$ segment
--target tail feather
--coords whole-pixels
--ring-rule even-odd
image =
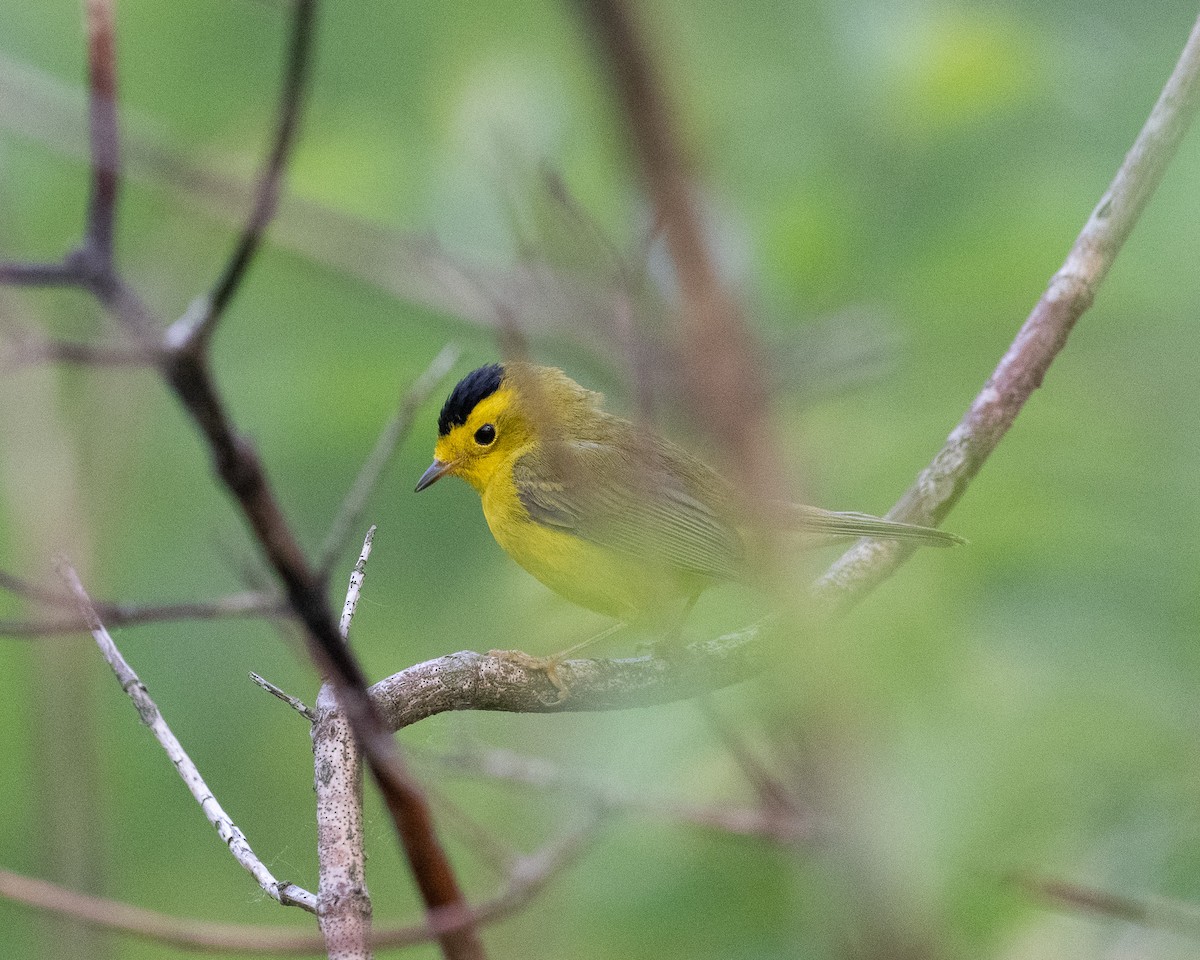
[[[808,506],[792,505],[790,511],[799,529],[831,536],[864,537],[915,542],[927,546],[945,547],[966,544],[966,540],[954,534],[934,528],[888,520],[863,513],[830,511]]]

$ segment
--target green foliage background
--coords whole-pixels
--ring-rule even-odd
[[[1020,957],[1187,956],[1195,940],[1036,907],[1003,879],[1025,869],[1137,896],[1200,900],[1196,686],[1200,685],[1198,366],[1200,154],[1193,131],[1100,295],[1014,429],[947,524],[972,546],[919,555],[833,634],[779,649],[778,675],[718,698],[783,778],[802,790],[832,824],[833,840],[785,849],[639,816],[614,817],[586,858],[528,910],[485,934],[496,957],[723,958],[840,956],[885,920],[950,956]],[[799,491],[816,504],[883,512],[940,445],[1058,266],[1155,100],[1196,14],[1191,3],[746,2],[655,0],[643,7],[683,116],[720,245],[764,335],[866,351],[886,363],[829,371],[826,389],[778,396],[776,424]],[[434,232],[461,255],[503,268],[516,257],[502,198],[513,177],[512,157],[554,164],[596,222],[626,245],[644,216],[602,88],[571,8],[537,0],[444,4],[344,0],[322,10],[314,92],[289,182],[291,194],[388,230]],[[134,600],[191,599],[238,589],[255,555],[179,409],[148,372],[25,368],[0,372],[0,569],[49,580],[50,547],[77,557],[96,596]],[[221,848],[85,638],[0,641],[0,865],[52,878],[53,799],[73,794],[48,757],[55,737],[75,740],[96,765],[76,823],[100,854],[99,892],[178,915],[241,922],[285,922]],[[488,333],[296,254],[281,238],[258,261],[217,337],[217,371],[237,420],[258,445],[299,534],[312,551],[399,394],[450,338],[465,348],[456,374],[497,354]],[[304,724],[244,679],[254,669],[309,701],[316,683],[298,645],[262,623],[230,621],[121,630],[118,640],[227,809],[278,875],[314,886],[311,760]],[[594,628],[517,569],[490,540],[473,493],[460,483],[409,493],[433,446],[433,401],[368,512],[380,529],[353,641],[373,677],[455,649],[515,646],[546,653]],[[528,851],[575,821],[574,799],[450,777],[429,756],[473,741],[545,756],[593,781],[687,802],[749,802],[750,789],[692,706],[605,716],[442,716],[402,735],[438,789],[492,831]],[[267,138],[284,35],[282,9],[242,0],[120,2],[121,103],[181,155],[217,173],[249,176]],[[120,259],[163,316],[175,318],[210,281],[230,248],[230,229],[158,182],[130,181],[120,207]],[[0,115],[0,254],[56,258],[79,236],[88,171],[71,151],[18,131]],[[78,87],[84,62],[79,9],[73,2],[0,0],[0,57]],[[92,339],[112,332],[90,303],[68,292],[0,291],[0,312],[24,325]],[[372,797],[369,878],[378,922],[415,917],[414,892]],[[0,903],[0,952],[11,958],[70,956],[69,939],[26,909]],[[497,880],[448,818],[451,850],[477,897]],[[67,683],[72,707],[54,736],[37,734],[45,689]],[[172,950],[115,938],[111,957],[174,957]],[[589,368],[569,346],[535,342],[535,354]]]

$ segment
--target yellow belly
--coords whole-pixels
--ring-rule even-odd
[[[533,521],[518,498],[513,483],[491,482],[481,496],[485,518],[496,541],[519,565],[552,590],[579,606],[631,623],[650,621],[670,623],[678,616],[681,603],[710,585],[711,579],[654,564],[606,548],[564,531]]]

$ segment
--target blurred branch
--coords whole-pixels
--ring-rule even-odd
[[[278,597],[251,591],[205,601],[141,605],[128,603],[99,601],[94,604],[100,618],[111,627],[123,627],[182,620],[205,620],[244,617],[270,617],[285,614],[284,604]],[[38,619],[0,621],[0,636],[36,638],[75,632],[89,627],[88,621],[76,612],[65,612]],[[38,587],[18,577],[0,570],[0,589],[45,606],[78,608],[74,598]]]
[[[800,819],[799,805],[782,781],[768,770],[742,736],[723,716],[711,696],[704,694],[696,699],[697,706],[707,722],[720,738],[729,753],[757,794],[764,809],[777,813],[788,819]]]
[[[605,811],[638,814],[658,819],[731,834],[757,837],[787,844],[812,833],[812,821],[793,812],[764,804],[756,807],[700,806],[681,804],[666,798],[648,796],[644,790],[623,790],[609,783],[597,783],[561,768],[545,758],[524,756],[511,750],[491,748],[486,750],[471,750],[454,753],[428,753],[430,761],[453,772],[542,789],[557,789],[582,796]]]
[[[323,579],[328,579],[333,567],[355,528],[359,525],[366,504],[383,475],[391,464],[399,447],[410,433],[416,411],[443,380],[458,359],[460,352],[455,345],[447,345],[434,358],[405,394],[396,413],[381,433],[371,453],[365,462],[331,526],[318,556],[317,573]]]
[[[261,173],[253,209],[232,256],[209,298],[200,300],[167,330],[159,363],[161,373],[207,442],[216,474],[233,497],[284,589],[288,606],[305,628],[310,656],[333,687],[381,791],[421,895],[430,911],[445,907],[467,909],[453,871],[436,835],[426,797],[405,768],[399,749],[367,698],[365,675],[340,638],[319,577],[308,564],[273,493],[260,461],[251,444],[238,435],[211,374],[208,347],[217,321],[244,277],[273,213],[283,169],[293,143],[308,72],[316,0],[298,0],[292,7],[292,33],[275,140]],[[74,267],[98,300],[141,340],[155,326],[153,317],[135,290],[107,263],[105,271],[95,273],[94,245],[110,254],[111,225],[102,221],[112,216],[118,172],[112,12],[109,0],[89,0],[92,82],[92,108],[94,133],[91,158],[95,192],[83,249],[63,262]],[[484,956],[483,946],[468,922],[438,938],[447,960],[475,960]]]
[[[603,67],[608,73],[631,147],[643,176],[674,267],[682,302],[678,343],[684,366],[683,382],[696,422],[714,438],[736,475],[754,495],[747,500],[760,502],[780,478],[766,421],[769,407],[760,353],[739,309],[721,281],[693,202],[680,141],[662,78],[658,76],[645,39],[624,0],[579,0],[592,30]]]
[[[334,687],[327,682],[319,689],[311,731],[314,759],[319,880],[318,895],[318,917],[329,960],[369,960],[372,905],[366,884],[361,756],[350,725],[341,711]],[[342,641],[348,643],[350,625],[358,602],[376,529],[373,525],[367,533],[357,562],[351,574],[339,628]]]
[[[71,366],[116,367],[142,367],[154,365],[158,357],[154,351],[149,352],[137,345],[132,346],[119,344],[87,343],[10,334],[8,344],[0,344],[0,371],[12,370],[25,366],[40,364],[59,364]]]
[[[79,253],[85,263],[80,265],[85,277],[96,283],[107,284],[114,270],[114,232],[115,210],[120,184],[119,135],[116,104],[117,78],[113,0],[85,0],[88,41],[88,55],[91,165],[92,179],[84,241]]]
[[[140,718],[163,748],[175,769],[232,855],[255,879],[268,896],[285,906],[294,905],[315,913],[318,899],[311,893],[295,885],[278,881],[253,851],[245,837],[217,801],[212,791],[163,718],[156,704],[137,675],[125,660],[99,617],[76,572],[64,562],[60,566],[60,574],[77,600],[81,613],[88,623],[88,628],[115,675],[123,691],[132,699]]]
[[[1016,883],[1046,905],[1065,911],[1091,913],[1117,919],[1147,927],[1171,930],[1193,938],[1200,938],[1200,905],[1161,898],[1135,899],[1095,888],[1064,881],[1032,875],[1020,875],[1013,878]]]
[[[1114,180],[1080,234],[1066,260],[948,442],[887,516],[908,522],[936,524],[949,512],[1001,439],[1065,342],[1071,327],[1087,307],[1165,170],[1197,108],[1200,79],[1200,25],[1198,21],[1164,90]],[[556,704],[553,686],[542,671],[524,669],[513,662],[465,651],[415,665],[376,684],[370,691],[389,722],[396,730],[443,711],[472,709],[531,712],[616,709],[671,702],[740,681],[761,669],[764,661],[758,626],[722,638],[688,646],[685,656],[666,658],[651,656],[622,660],[571,660],[558,667],[571,695]],[[829,614],[847,609],[893,573],[913,551],[901,543],[860,540],[812,586],[814,596]],[[596,9],[618,9],[598,0]],[[636,86],[646,80],[623,80]]]
[[[1074,324],[1092,303],[1097,291],[1169,165],[1200,104],[1200,20],[1196,21],[1175,67],[1143,127],[1112,182],[1081,231],[1066,258],[992,374],[946,442],[888,514],[888,518],[922,524],[937,524],[949,513],[1013,423],[1033,391],[1041,385],[1050,365],[1064,346]],[[849,608],[897,570],[914,550],[900,543],[862,540],[845,553],[815,584],[816,596],[835,611]]]
[[[224,924],[185,919],[74,891],[53,883],[0,869],[0,897],[40,909],[75,918],[96,926],[183,949],[206,952],[233,951],[270,955],[320,955],[327,951],[323,936],[291,927]],[[370,944],[377,949],[398,949],[432,942],[458,929],[498,922],[519,912],[580,856],[600,823],[595,816],[537,852],[518,858],[509,872],[505,886],[499,894],[474,908],[445,908],[430,913],[424,924],[373,930]]]
[[[79,283],[78,271],[66,263],[37,263],[5,262],[0,264],[0,284],[16,286],[34,286],[39,287],[72,286]]]

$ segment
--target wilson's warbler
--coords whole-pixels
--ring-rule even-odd
[[[476,368],[455,386],[440,412],[434,461],[415,486],[419,493],[447,474],[462,477],[478,491],[487,523],[497,542],[516,562],[551,589],[580,606],[635,624],[679,622],[701,591],[718,582],[743,579],[749,570],[735,489],[709,467],[669,441],[601,408],[602,395],[580,386],[560,370],[518,361]],[[864,515],[788,504],[779,506],[782,524],[819,536],[867,536],[943,546],[964,542],[950,533]]]

